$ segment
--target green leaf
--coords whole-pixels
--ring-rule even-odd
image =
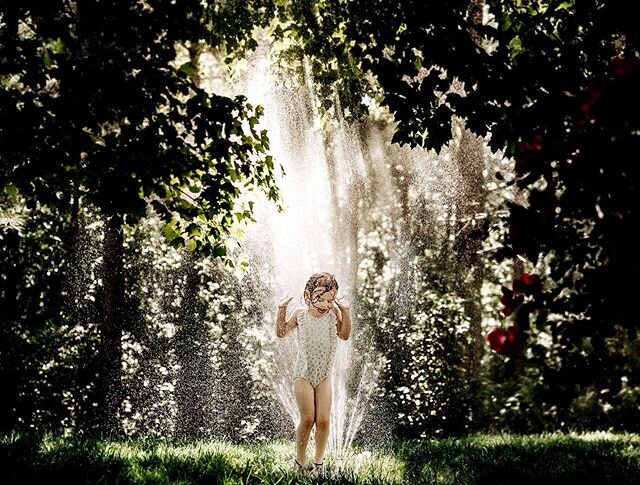
[[[574,6],[574,2],[572,1],[567,1],[563,2],[555,8],[557,9],[555,10],[561,10],[570,8]]]
[[[519,36],[515,36],[509,43],[508,46],[510,50],[510,55],[511,59],[514,59],[517,55],[521,54],[524,50],[523,45],[522,47],[522,42]]]
[[[44,49],[43,60],[43,65],[44,63],[45,67],[49,68],[51,67],[53,63],[51,58],[49,54],[49,50],[46,48]]]
[[[173,247],[175,248],[179,248],[184,247],[185,242],[184,238],[181,237],[177,237],[177,238],[171,240],[169,244]]]
[[[169,241],[173,240],[179,236],[179,232],[176,231],[176,227],[177,221],[176,219],[173,219],[165,226],[164,231],[165,235]]]
[[[5,186],[5,192],[7,195],[11,200],[15,200],[17,196],[18,191],[16,186],[10,184],[10,185]]]
[[[213,251],[213,255],[218,257],[225,256],[226,256],[227,252],[226,246],[218,244],[214,247]]]
[[[62,39],[61,38],[57,38],[52,44],[51,46],[54,53],[59,54],[68,53],[69,51],[66,45]]]

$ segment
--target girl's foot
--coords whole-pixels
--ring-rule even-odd
[[[312,475],[316,477],[324,477],[324,467],[323,463],[314,463],[314,466],[312,471]]]
[[[301,474],[306,475],[306,470],[304,466],[305,465],[300,464],[296,458],[294,461],[293,467],[294,471],[299,471]]]

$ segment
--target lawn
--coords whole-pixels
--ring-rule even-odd
[[[2,474],[0,478],[1,483],[217,483],[224,484],[247,483],[319,483],[390,484],[400,483],[459,484],[606,484],[640,484],[640,434],[584,433],[525,435],[498,435],[476,434],[465,437],[416,441],[399,440],[383,449],[367,450],[356,447],[339,455],[330,453],[325,458],[328,477],[321,479],[301,476],[290,469],[294,454],[294,443],[283,441],[264,442],[248,445],[235,445],[220,441],[167,442],[155,439],[112,441],[43,435],[8,434],[0,438]]]

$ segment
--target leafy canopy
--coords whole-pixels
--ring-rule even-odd
[[[4,118],[0,131],[0,185],[14,195],[17,188],[31,203],[52,204],[68,208],[77,197],[96,205],[105,213],[132,224],[141,219],[150,202],[167,223],[166,233],[175,245],[223,256],[227,253],[224,241],[234,223],[251,218],[253,203],[243,195],[259,189],[271,200],[279,200],[274,178],[275,162],[267,153],[269,147],[267,133],[257,127],[263,108],[251,106],[243,96],[232,98],[207,93],[193,80],[193,60],[175,66],[177,46],[193,46],[211,37],[211,24],[205,22],[206,6],[197,1],[168,2],[157,0],[141,2],[65,2],[54,0],[50,2],[11,2],[3,9],[0,36],[0,108]]]

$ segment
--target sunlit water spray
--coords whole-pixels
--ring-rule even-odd
[[[384,297],[398,301],[399,317],[410,311],[416,298],[413,262],[416,255],[414,235],[437,230],[435,224],[446,226],[458,203],[466,197],[457,159],[455,143],[437,155],[424,150],[390,145],[392,126],[387,122],[369,126],[362,134],[342,119],[339,105],[323,130],[311,74],[307,66],[303,86],[271,70],[267,47],[263,46],[250,61],[243,90],[251,103],[262,105],[266,111],[261,124],[269,133],[271,152],[284,169],[286,176],[277,178],[285,204],[285,211],[279,214],[273,204],[264,202],[257,206],[256,218],[259,222],[248,232],[249,248],[259,248],[264,259],[264,245],[271,249],[269,268],[272,274],[274,301],[264,303],[273,310],[265,316],[265,331],[274,336],[275,311],[278,297],[288,294],[295,297],[288,312],[303,304],[302,293],[306,281],[313,272],[327,271],[335,274],[341,286],[339,293],[353,303],[357,295],[354,287],[358,280],[358,243],[363,231],[362,194],[367,193],[370,200],[382,201],[387,224],[391,224],[396,235],[384,277],[394,277],[399,283],[392,292]],[[354,314],[352,336],[347,342],[339,340],[332,380],[333,394],[329,444],[329,451],[341,451],[351,446],[374,400],[372,395],[377,380],[380,351],[374,348],[353,349],[353,334],[361,330]],[[300,421],[292,383],[292,368],[298,351],[296,333],[277,343],[274,358],[278,364],[271,378],[277,397],[295,426]],[[352,368],[354,351],[364,355],[365,365],[359,366],[357,376]],[[260,258],[253,256],[254,263],[265,264]],[[370,435],[388,430],[370,429]],[[451,135],[459,140],[461,132]]]
[[[291,80],[279,77],[272,71],[267,55],[263,53],[252,60],[247,74],[245,90],[250,102],[264,106],[266,112],[261,123],[269,132],[271,152],[284,169],[286,176],[277,178],[286,210],[279,214],[273,204],[264,202],[256,207],[256,224],[248,232],[248,248],[263,247],[264,242],[271,247],[270,270],[273,276],[273,293],[278,298],[285,295],[294,296],[289,308],[289,316],[296,307],[305,305],[302,297],[304,285],[312,273],[326,271],[335,274],[340,286],[338,294],[353,304],[354,295],[353,238],[342,213],[353,202],[348,188],[356,176],[364,176],[362,154],[346,145],[348,133],[339,130],[333,145],[339,164],[332,164],[323,139],[319,115],[316,108],[311,77],[307,75],[307,86],[297,86]],[[350,339],[338,342],[332,380],[333,400],[328,451],[337,452],[351,446],[362,422],[371,399],[376,370],[372,364],[365,365],[354,381],[357,385],[349,387],[353,347]],[[278,342],[274,358],[278,363],[272,379],[276,395],[291,420],[293,430],[299,421],[299,412],[293,390],[293,365],[299,349],[296,332]],[[265,320],[267,331],[275,338],[275,313],[277,301],[269,301],[264,304],[269,308]],[[352,332],[358,332],[358,322],[354,317]],[[313,449],[315,436],[312,432],[309,449]],[[257,257],[252,257],[253,263],[265,263]],[[260,240],[262,245],[252,244],[252,240]]]

